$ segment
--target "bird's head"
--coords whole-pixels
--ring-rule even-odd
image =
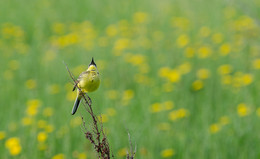
[[[96,71],[97,69],[97,67],[94,61],[94,58],[92,56],[92,60],[88,67],[88,70],[92,71]]]

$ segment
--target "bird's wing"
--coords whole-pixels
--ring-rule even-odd
[[[79,76],[76,81],[78,82],[76,83],[75,84],[72,91],[74,91],[76,88],[76,86],[79,82],[84,76],[84,75],[89,73],[91,71],[86,71],[82,72]]]

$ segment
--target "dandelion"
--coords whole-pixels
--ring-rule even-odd
[[[71,92],[67,92],[66,99],[69,101],[74,101],[75,100],[77,95],[76,92],[70,91]]]
[[[176,110],[170,112],[168,116],[170,120],[174,121],[178,119],[184,118],[184,117],[188,116],[188,112],[189,114],[188,110],[187,110],[183,108]]]
[[[109,120],[108,115],[104,114],[100,114],[102,115],[98,116],[98,120],[103,122],[104,123],[108,122]]]
[[[181,74],[186,74],[190,72],[191,70],[191,64],[189,62],[185,62],[179,66],[178,69]]]
[[[65,31],[65,25],[62,23],[54,23],[52,26],[52,31],[57,34],[63,34]]]
[[[202,89],[204,84],[203,83],[201,80],[197,80],[193,82],[192,85],[192,89],[196,91],[201,90]]]
[[[115,42],[114,46],[114,50],[118,51],[122,51],[130,47],[130,40],[125,38],[121,38],[123,39],[119,39]]]
[[[115,36],[118,32],[118,30],[116,26],[114,25],[109,25],[106,29],[106,34],[110,37],[111,37]]]
[[[86,153],[82,152],[83,153],[79,153],[77,158],[80,159],[87,159],[87,157]]]
[[[206,58],[210,56],[212,52],[211,48],[210,48],[206,46],[203,46],[199,48],[198,53],[198,57],[202,59]]]
[[[175,83],[179,82],[181,78],[181,75],[179,71],[175,69],[174,69],[170,71],[168,75],[168,80],[169,78],[170,82]]]
[[[31,116],[35,116],[38,112],[38,107],[42,106],[41,105],[41,101],[37,99],[33,99],[28,101],[27,102],[27,107],[26,111],[27,115]]]
[[[21,120],[22,124],[22,125],[27,126],[32,124],[33,120],[31,117],[26,117],[22,118],[22,122]]]
[[[151,105],[150,110],[153,114],[154,113],[162,111],[163,109],[162,105],[159,103],[155,103]]]
[[[244,85],[248,85],[252,83],[253,79],[253,76],[250,74],[245,74],[242,76],[242,80]]]
[[[249,113],[249,107],[244,103],[240,103],[237,107],[237,112],[240,117],[243,117],[249,115],[250,111]]]
[[[221,65],[218,69],[218,73],[221,75],[226,75],[230,73],[231,73],[232,69],[232,66],[227,64],[223,65]]]
[[[259,106],[256,110],[256,113],[259,118],[260,116],[260,108]]]
[[[203,26],[200,30],[200,36],[204,37],[208,37],[209,36],[211,31],[209,27],[204,26],[204,28]]]
[[[117,154],[119,157],[123,157],[126,156],[128,150],[126,149],[128,148],[123,148],[119,150]]]
[[[110,90],[106,92],[106,97],[108,97],[110,99],[114,100],[118,98],[119,96],[119,92],[116,90]]]
[[[148,14],[143,12],[136,12],[133,17],[133,21],[136,23],[140,23],[138,24],[143,23],[147,22],[148,18]]]
[[[52,159],[65,159],[65,155],[61,153],[59,154],[58,154],[52,157]]]
[[[30,79],[26,81],[25,84],[26,88],[28,89],[32,89],[36,88],[37,85],[36,80],[32,79]]]
[[[57,84],[52,84],[54,85],[50,85],[48,89],[49,89],[50,94],[55,94],[59,93],[60,89],[60,86]]]
[[[191,58],[194,57],[195,53],[195,49],[191,47],[187,47],[185,50],[185,55],[187,58]]]
[[[170,70],[171,71],[169,67],[164,67],[160,68],[160,69],[158,73],[160,77],[166,77],[170,74]]]
[[[210,71],[207,69],[200,69],[199,71],[198,69],[196,76],[197,74],[197,78],[204,80],[209,78],[210,76]]]
[[[45,128],[47,124],[47,121],[43,120],[39,120],[37,123],[38,128]]]
[[[183,34],[184,35],[181,35],[178,37],[176,43],[177,41],[177,46],[180,48],[182,48],[186,46],[189,42],[189,37],[187,35]]]
[[[131,100],[134,96],[134,91],[129,89],[127,91],[126,89],[123,93],[123,95],[122,99],[125,100]]]
[[[13,138],[9,138],[5,143],[5,147],[9,150],[9,153],[13,156],[15,156],[21,153],[22,148],[20,144],[20,139],[17,137],[11,137]]]
[[[260,59],[255,59],[253,62],[253,68],[258,70],[259,68],[260,70]]]
[[[71,119],[70,124],[71,127],[75,127],[81,125],[82,123],[82,118],[79,116],[76,117]]]
[[[10,80],[13,79],[13,75],[14,76],[12,71],[10,70],[6,70],[3,74],[3,75],[6,80]]]
[[[227,85],[231,84],[232,80],[232,76],[229,75],[225,75],[221,77],[221,82],[223,85]]]
[[[53,132],[54,128],[54,126],[52,125],[47,125],[45,126],[45,130],[48,134],[49,133]]]
[[[226,125],[230,123],[230,120],[228,116],[223,116],[219,119],[221,120],[219,121],[221,125]]]
[[[223,34],[221,33],[216,33],[212,35],[212,38],[211,38],[214,43],[218,44],[222,42],[223,40]]]
[[[17,70],[20,66],[20,65],[19,61],[15,60],[11,60],[9,63],[9,68],[12,70]]]
[[[107,110],[106,110],[108,115],[111,116],[115,116],[116,114],[116,110],[113,108],[107,108]]]
[[[168,123],[159,123],[157,126],[158,129],[161,130],[165,131],[170,130],[170,124]]]
[[[210,126],[209,130],[211,134],[214,134],[220,131],[220,126],[217,124],[214,124],[210,125]]]
[[[175,153],[174,149],[166,149],[162,151],[161,152],[161,157],[163,158],[167,158],[172,157]]]
[[[45,117],[49,117],[53,115],[53,108],[49,107],[47,107],[43,109],[43,114]]]
[[[37,136],[38,143],[39,142],[45,142],[47,138],[47,134],[44,132],[39,132]]]
[[[230,53],[231,49],[231,46],[230,45],[226,43],[227,44],[222,44],[219,49],[221,55],[224,56]]]
[[[6,137],[6,133],[4,131],[0,131],[0,140],[2,140]]]
[[[167,101],[162,104],[164,110],[169,110],[173,109],[174,105],[175,104],[171,101]]]

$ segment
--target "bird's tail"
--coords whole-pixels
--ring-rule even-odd
[[[72,115],[74,115],[76,112],[80,103],[82,97],[79,95],[78,95],[75,101],[72,111]]]

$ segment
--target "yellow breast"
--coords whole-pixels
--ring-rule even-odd
[[[92,92],[98,89],[98,88],[100,84],[100,80],[99,73],[95,71],[91,71],[87,73],[83,75],[82,75],[81,79],[80,79],[78,84],[79,88],[81,88],[83,92]]]

